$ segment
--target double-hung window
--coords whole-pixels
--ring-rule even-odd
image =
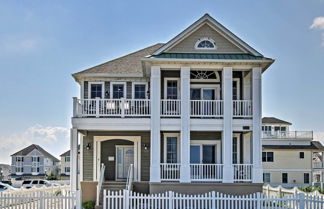
[[[179,155],[178,150],[179,152],[178,138],[179,138],[178,134],[165,134],[164,139],[164,162],[167,163],[178,163]]]
[[[166,89],[165,94],[165,98],[168,99],[178,99],[179,97],[178,93],[179,89],[178,79],[173,79],[169,78],[165,80],[165,86],[164,88]]]
[[[134,90],[132,91],[134,91],[133,96],[134,99],[145,99],[146,97],[147,85],[144,83],[134,83],[133,86]]]
[[[90,82],[89,85],[89,95],[90,93],[89,97],[90,99],[94,99],[98,97],[101,98],[103,98],[103,91],[104,91],[103,87],[103,83],[101,82]]]
[[[125,85],[126,86],[124,82],[112,82],[111,85],[111,98],[114,99],[126,98],[126,89]]]
[[[304,182],[305,184],[309,184],[310,182],[310,177],[309,173],[304,173]]]
[[[66,156],[65,158],[65,162],[70,162],[70,156]]]
[[[215,164],[216,162],[216,145],[200,144],[194,144],[190,145],[190,163],[193,164]]]
[[[65,167],[65,172],[68,173],[70,172],[70,167]]]
[[[272,152],[262,152],[262,162],[273,162],[274,160],[274,153]]]
[[[270,183],[271,179],[271,177],[270,173],[263,173],[263,182],[266,183]]]
[[[282,183],[288,183],[288,173],[282,173]]]

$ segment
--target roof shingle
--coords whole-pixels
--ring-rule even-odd
[[[262,123],[265,124],[265,123],[276,124],[283,124],[292,125],[292,123],[286,121],[273,117],[263,117],[262,119]]]
[[[19,155],[20,156],[24,156],[28,154],[35,149],[42,153],[45,156],[51,159],[56,162],[59,162],[59,160],[55,157],[49,153],[41,147],[39,145],[33,144],[29,146],[11,155],[11,156],[15,156]]]

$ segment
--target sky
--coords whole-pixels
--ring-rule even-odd
[[[324,131],[324,0],[246,0],[242,1],[226,0],[199,1],[183,0],[144,1],[74,0],[31,0],[27,1],[9,0],[0,0],[0,84],[2,95],[0,99],[0,163],[8,163],[10,159],[9,155],[32,143],[38,144],[57,156],[69,149],[69,131],[72,112],[72,96],[79,96],[79,85],[72,79],[71,74],[156,43],[164,43],[168,41],[206,13],[208,13],[242,39],[265,56],[275,59],[275,63],[263,74],[263,116],[274,116],[293,123],[293,128],[297,130],[313,130],[317,132]]]

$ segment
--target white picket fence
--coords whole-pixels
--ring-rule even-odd
[[[303,194],[307,196],[318,196],[322,198],[324,198],[324,195],[320,193],[317,191],[307,193],[302,191],[297,188],[299,187],[289,188],[285,188],[280,185],[276,187],[274,187],[270,185],[267,185],[263,186],[263,193],[267,195],[267,196],[271,196],[282,197],[294,195]]]
[[[205,194],[195,195],[180,194],[174,192],[170,192],[155,194],[142,194],[126,190],[122,191],[109,191],[104,190],[104,194],[103,209],[165,209],[232,209],[324,209],[324,198],[319,196],[309,196],[302,193],[298,195],[293,195],[289,197],[280,198],[276,197],[269,197],[261,193],[257,193],[249,195],[241,196],[226,195],[221,193],[211,192]]]
[[[27,189],[23,189],[15,191],[8,191],[0,192],[0,209],[65,209],[80,208],[80,191],[72,192],[69,187],[63,187],[60,186],[56,187],[48,187]]]

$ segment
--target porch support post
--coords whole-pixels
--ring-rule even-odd
[[[160,143],[161,139],[160,132],[160,110],[161,88],[161,71],[159,66],[152,66],[151,69],[151,81],[150,83],[151,87],[150,92],[151,90],[150,96],[151,94],[150,100],[151,98],[151,133],[150,137],[151,142],[150,149],[150,182],[160,182],[160,152],[161,148]]]
[[[223,86],[224,114],[223,118],[224,124],[222,138],[222,147],[223,171],[223,182],[226,183],[232,183],[233,181],[234,175],[232,162],[232,156],[233,148],[232,150],[233,138],[233,134],[232,121],[233,115],[232,86],[233,78],[232,67],[224,67],[223,70]]]
[[[78,156],[77,158],[78,152],[78,130],[74,128],[73,127],[70,131],[71,134],[70,139],[70,151],[71,149],[70,155],[71,153],[70,166],[71,170],[70,171],[70,184],[73,192],[74,191],[78,190],[78,165],[77,167],[78,161]]]
[[[180,182],[189,182],[191,181],[190,176],[190,67],[181,67],[181,129],[180,138],[181,147],[180,145],[181,155],[180,178]]]
[[[262,85],[261,78],[261,69],[260,67],[256,67],[252,69],[252,94],[253,122],[252,138],[253,142],[253,161],[252,182],[255,183],[261,183],[263,182],[262,175],[263,174],[261,158],[262,147],[261,138],[261,128],[262,106],[262,99],[261,94],[262,88],[261,83]]]

